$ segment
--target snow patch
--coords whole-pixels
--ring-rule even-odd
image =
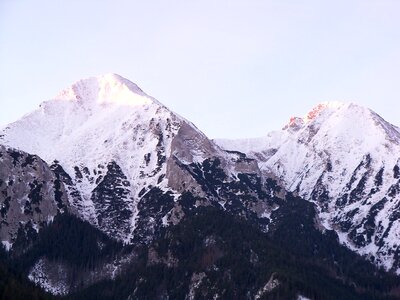
[[[301,295],[298,295],[297,300],[311,300],[311,299]]]
[[[9,249],[11,249],[13,244],[11,242],[7,241],[3,241],[1,242],[3,246],[7,252],[11,250]]]
[[[66,295],[69,291],[69,287],[67,283],[67,278],[63,268],[61,265],[57,265],[57,274],[54,274],[58,280],[55,280],[50,276],[49,271],[48,262],[44,259],[40,259],[33,267],[30,271],[28,275],[29,280],[33,282],[38,285],[46,291],[54,295]]]
[[[270,292],[274,289],[280,285],[278,284],[280,284],[278,280],[274,278],[276,274],[272,274],[269,280],[258,292],[255,297],[255,300],[261,299],[264,295]]]
[[[201,284],[206,275],[204,272],[200,272],[202,273],[193,273],[190,284],[189,289],[188,299],[191,300],[195,299],[196,294],[196,290]]]

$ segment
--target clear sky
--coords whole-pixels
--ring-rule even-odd
[[[224,137],[233,138],[261,136],[272,130],[279,129],[294,115],[302,116],[317,103],[330,100],[351,101],[370,107],[391,123],[400,125],[400,1],[370,0],[323,1],[249,0],[112,0],[0,0],[0,127],[11,122],[37,107],[41,102],[52,98],[61,90],[79,79],[111,72],[119,74],[138,84],[143,90],[195,124],[210,137]]]

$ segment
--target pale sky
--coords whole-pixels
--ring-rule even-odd
[[[302,116],[320,101],[350,101],[369,107],[393,124],[400,126],[400,1],[369,0],[351,1],[220,0],[145,0],[67,0],[0,0],[0,126],[4,126],[38,107],[41,102],[52,98],[61,90],[79,79],[109,73],[116,73],[136,83],[147,93],[192,122],[211,138],[234,138],[262,136],[273,130],[279,129],[293,116]]]

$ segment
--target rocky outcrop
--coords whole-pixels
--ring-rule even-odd
[[[66,210],[68,205],[65,190],[63,184],[55,175],[48,165],[36,155],[29,154],[18,150],[0,145],[0,235],[0,239],[6,247],[10,247],[17,238],[19,231],[33,230],[38,231],[41,227],[54,218],[54,216]]]

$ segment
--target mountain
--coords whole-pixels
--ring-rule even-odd
[[[400,201],[400,135],[399,128],[387,122],[370,109],[351,103],[328,102],[318,105],[303,118],[293,117],[282,130],[273,132],[262,138],[239,140],[215,140],[222,148],[246,153],[248,157],[256,159],[263,174],[274,177],[288,190],[317,205],[319,220],[325,229],[334,229],[344,245],[387,269],[400,273],[400,246],[398,242],[400,233],[400,217],[399,213]]]
[[[352,110],[356,105],[325,104],[318,107],[306,118],[294,118],[284,130],[272,133],[266,138],[243,141],[212,141],[192,124],[143,92],[137,85],[114,73],[78,81],[54,98],[41,104],[39,108],[0,131],[0,172],[1,238],[7,249],[0,248],[0,270],[9,278],[0,282],[0,298],[18,288],[46,297],[26,283],[27,279],[54,295],[55,299],[134,299],[142,298],[177,299],[398,299],[400,287],[397,275],[379,269],[374,262],[396,272],[395,262],[390,268],[380,262],[387,254],[374,253],[375,261],[366,260],[360,248],[340,245],[350,234],[338,229],[341,222],[334,223],[357,197],[357,191],[349,190],[347,201],[338,209],[333,191],[342,181],[329,185],[340,168],[354,168],[353,164],[342,159],[332,160],[341,153],[333,149],[326,163],[315,147],[326,147],[331,134],[342,136],[346,126],[327,121],[339,111]],[[369,127],[377,135],[384,129],[396,138],[397,128],[385,123],[371,112],[371,117],[382,122]],[[363,152],[363,139],[353,140],[362,129],[349,133],[342,140]],[[349,186],[360,185],[359,173],[374,165],[371,158],[358,167]],[[378,177],[376,196],[390,184],[385,168]],[[289,182],[297,175],[303,176],[295,185]],[[360,108],[362,121],[368,110]],[[310,172],[301,173],[306,163]],[[324,141],[316,142],[323,131]],[[313,185],[314,176],[322,179]],[[382,243],[390,246],[389,241],[382,239]]]
[[[171,222],[176,223],[183,213],[178,200],[184,192],[190,192],[199,197],[215,200],[229,202],[226,197],[219,197],[215,191],[216,187],[211,190],[207,187],[206,169],[220,168],[223,172],[219,174],[221,183],[237,180],[239,174],[244,173],[259,176],[260,172],[255,161],[243,159],[237,155],[227,153],[214,144],[192,124],[168,109],[152,97],[148,96],[135,84],[115,74],[108,74],[103,76],[81,80],[64,90],[54,99],[41,104],[39,109],[6,127],[0,134],[0,143],[40,156],[48,163],[66,187],[71,210],[80,217],[110,235],[128,243],[136,236],[150,235],[139,231],[153,231],[158,227]],[[163,195],[163,208],[156,207],[158,215],[146,215],[146,211],[142,207],[148,208],[156,194]]]
[[[269,225],[271,212],[277,208],[276,197],[280,190],[274,181],[263,181],[256,161],[240,153],[223,151],[191,123],[171,111],[155,99],[147,95],[133,83],[115,74],[108,74],[103,76],[81,80],[64,90],[53,99],[42,103],[38,109],[0,131],[0,144],[29,153],[37,158],[50,173],[48,183],[57,182],[57,195],[66,201],[65,212],[76,216],[103,232],[108,238],[132,245],[147,244],[160,237],[165,227],[176,225],[187,215],[202,206],[210,206],[247,219],[265,232]],[[32,250],[35,254],[22,269],[29,274],[29,278],[51,292],[61,294],[73,292],[79,286],[86,286],[102,279],[115,277],[124,268],[119,265],[131,263],[133,255],[121,254],[97,263],[95,273],[89,272],[91,280],[84,280],[75,273],[87,274],[86,270],[58,260],[49,260],[45,251]],[[33,236],[24,243],[20,244],[18,235],[14,235],[5,241],[7,246],[20,255],[24,248],[41,249],[41,242]],[[29,223],[23,234],[34,231],[38,232],[41,227]],[[1,179],[6,178],[10,172],[30,173],[30,168],[20,171],[8,168]],[[25,220],[19,216],[13,216],[13,222],[19,224]],[[56,269],[63,269],[64,276],[58,278]],[[43,200],[50,205],[52,196]],[[105,244],[102,237],[97,243]]]

